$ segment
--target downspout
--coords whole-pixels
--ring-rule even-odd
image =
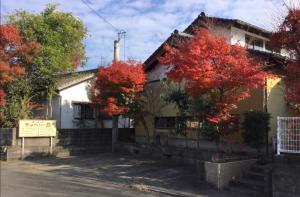
[[[264,85],[264,107],[263,105],[264,109],[263,109],[264,111],[264,112],[268,113],[268,88],[267,77],[265,77],[264,82],[265,80]],[[266,142],[265,140],[266,146],[266,155],[268,158],[269,154],[269,137],[267,129],[265,132],[266,132],[266,140],[265,138]]]
[[[58,94],[59,98],[59,111],[60,109],[59,118],[59,127],[61,130],[62,120],[62,115],[61,117],[62,111],[62,98],[60,94]]]

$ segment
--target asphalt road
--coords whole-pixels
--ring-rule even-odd
[[[0,184],[0,197],[120,197],[136,197],[171,196],[166,194],[177,194],[178,196],[217,197],[241,197],[229,193],[216,191],[209,188],[206,183],[200,181],[198,176],[194,169],[190,166],[181,165],[168,161],[159,161],[147,158],[125,155],[102,154],[97,156],[88,156],[57,158],[40,158],[24,161],[0,162],[1,183]],[[150,192],[148,191],[160,191],[160,193]]]
[[[46,174],[42,173],[36,173],[32,171],[21,172],[21,169],[13,169],[6,164],[1,164],[1,178],[0,197],[67,197],[115,197],[119,196],[130,197],[143,196],[147,197],[158,196],[158,194],[152,193],[146,193],[142,191],[138,191],[131,189],[122,188],[103,183],[103,182],[87,180],[86,181],[75,179],[77,178],[56,175],[49,173]]]

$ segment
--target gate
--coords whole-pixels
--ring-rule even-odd
[[[300,117],[277,117],[277,154],[280,155],[280,153],[300,153]]]

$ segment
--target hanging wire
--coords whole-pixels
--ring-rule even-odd
[[[94,9],[89,5],[89,3],[84,0],[81,0],[90,10],[105,22],[111,26],[116,32],[117,32],[121,31],[111,23],[103,16],[100,14]]]
[[[2,0],[0,0],[0,27],[2,24]]]
[[[2,37],[2,0],[0,0],[0,37]]]

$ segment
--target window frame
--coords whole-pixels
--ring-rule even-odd
[[[91,105],[93,104],[89,103],[74,102],[72,103],[73,107],[73,119],[76,120],[94,120],[95,118],[95,110]],[[76,116],[76,114],[75,109],[77,108],[81,110],[78,110],[77,114],[80,114]],[[90,111],[88,112],[92,112],[92,115],[88,115],[86,114],[91,114],[87,112],[88,108]]]

